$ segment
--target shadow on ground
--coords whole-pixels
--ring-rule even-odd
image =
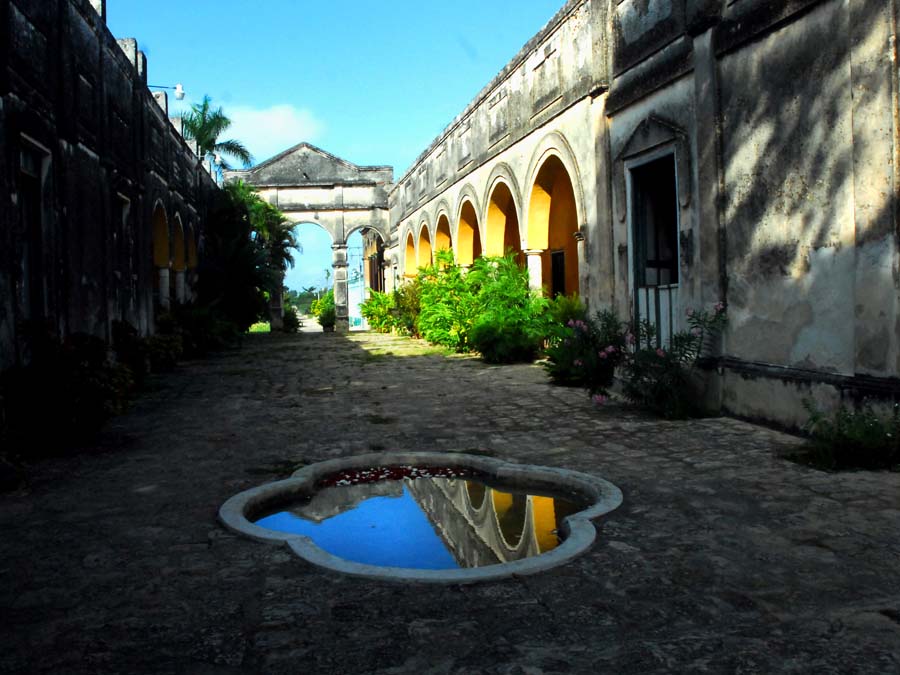
[[[491,367],[471,358],[446,356],[406,339],[375,334],[252,335],[241,350],[184,366],[154,384],[128,414],[113,421],[98,442],[100,452],[38,465],[28,490],[0,497],[0,614],[0,672],[296,673],[733,672],[880,672],[900,670],[900,475],[887,473],[826,474],[779,459],[777,453],[798,441],[773,431],[726,418],[686,422],[655,421],[620,406],[595,410],[583,391],[550,386],[538,365]],[[339,577],[312,567],[280,548],[233,536],[216,523],[216,510],[229,496],[311,462],[378,449],[464,451],[596,473],[622,487],[626,503],[599,524],[600,538],[591,551],[574,563],[542,575],[474,586],[407,586]]]

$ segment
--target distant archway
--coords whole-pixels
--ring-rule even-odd
[[[520,263],[524,262],[521,249],[519,223],[516,204],[512,193],[506,182],[498,181],[492,190],[488,205],[487,216],[485,227],[485,253],[490,256],[504,255],[509,249],[515,252]]]
[[[527,240],[529,249],[541,251],[541,274],[544,286],[551,297],[561,294],[570,294],[579,292],[578,248],[575,235],[578,231],[578,218],[575,194],[571,177],[560,159],[554,155],[549,155],[537,173],[531,193],[528,212],[528,233]]]

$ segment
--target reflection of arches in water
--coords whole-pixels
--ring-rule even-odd
[[[555,498],[506,492],[475,481],[433,478],[415,480],[408,483],[411,492],[434,525],[461,566],[469,567],[513,561],[547,552],[557,547],[563,519],[580,509],[576,505]]]
[[[492,489],[491,494],[494,511],[500,533],[505,544],[511,549],[515,549],[520,542],[525,530],[527,510],[527,495],[507,493]]]
[[[477,511],[481,507],[484,502],[487,489],[485,485],[476,481],[464,481],[466,491],[468,495],[470,503],[473,509]]]

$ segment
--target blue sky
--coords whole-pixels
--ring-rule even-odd
[[[230,135],[243,141],[258,162],[304,140],[352,162],[361,165],[392,165],[397,180],[416,157],[519,50],[560,9],[564,0],[457,0],[448,3],[423,0],[312,2],[305,0],[153,0],[107,0],[108,26],[116,37],[134,37],[148,56],[149,84],[183,84],[187,92],[186,105],[208,93],[234,122]],[[324,265],[330,264],[330,250],[301,230],[304,252],[287,282],[291,288],[322,281]]]

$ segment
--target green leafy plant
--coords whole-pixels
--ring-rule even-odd
[[[419,337],[417,322],[421,307],[421,280],[417,277],[405,283],[395,290],[393,295],[394,307],[392,311],[394,318],[394,324],[398,331],[413,337]]]
[[[296,333],[300,327],[300,320],[296,309],[292,307],[285,310],[283,318],[283,325],[282,330],[287,333]]]
[[[550,326],[548,311],[548,301],[529,287],[527,270],[520,267],[512,253],[502,257],[483,257],[476,260],[467,275],[467,282],[477,289],[476,301],[477,309],[469,341],[472,347],[481,353],[483,360],[494,363],[504,363],[533,360],[539,351]]]
[[[894,404],[889,415],[878,414],[870,404],[864,402],[854,410],[841,405],[831,418],[817,408],[811,400],[804,400],[803,404],[810,416],[805,428],[811,439],[805,457],[813,465],[830,470],[857,469],[885,469],[900,465],[900,404]]]
[[[568,325],[570,321],[587,321],[587,309],[577,294],[570,295],[559,295],[549,301],[548,308],[550,318],[555,325],[564,326]]]
[[[631,401],[669,419],[680,419],[700,414],[692,376],[698,360],[710,346],[712,340],[720,334],[727,322],[725,305],[719,302],[711,312],[688,310],[687,317],[690,330],[674,333],[667,348],[653,346],[656,331],[649,323],[643,322],[638,326],[637,345],[651,345],[637,349],[625,359],[621,374],[623,394]]]
[[[389,333],[394,327],[394,316],[392,312],[395,308],[393,295],[389,295],[378,291],[370,290],[368,299],[360,305],[360,310],[362,315],[367,321],[371,329],[381,333]]]
[[[334,299],[334,294],[333,290],[329,290],[320,300],[317,305],[317,320],[324,329],[329,329],[334,328],[336,321],[336,311]]]
[[[437,251],[434,264],[420,270],[418,278],[419,286],[420,311],[416,321],[418,332],[422,337],[433,344],[444,346],[459,352],[466,352],[469,348],[469,334],[478,311],[479,302],[477,295],[479,289],[475,278],[465,275],[463,269],[455,264],[452,252],[448,250]]]

